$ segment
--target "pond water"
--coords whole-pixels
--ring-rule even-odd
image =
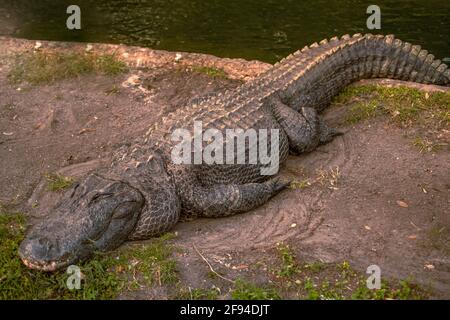
[[[370,2],[351,0],[158,0],[98,0],[94,1],[82,0],[0,0],[0,34],[32,39],[119,43],[171,50],[209,53],[223,57],[238,57],[274,62],[305,45],[336,35],[371,32],[366,26],[367,8],[372,2],[381,8],[381,30],[372,33],[393,33],[400,39],[421,45],[439,58],[450,57],[449,43],[450,25],[450,0],[379,0]],[[81,9],[81,30],[71,31],[66,28],[66,7],[71,4],[77,4]]]

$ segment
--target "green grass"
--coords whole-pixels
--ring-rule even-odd
[[[74,181],[73,179],[69,177],[65,177],[58,174],[46,174],[45,176],[47,180],[48,185],[47,186],[48,190],[53,192],[58,191],[69,188],[69,187],[73,185]]]
[[[310,278],[306,278],[304,282],[304,286],[303,287],[304,289],[307,293],[307,295],[306,299],[309,300],[319,300],[321,295],[320,294],[320,293],[316,288],[314,283]]]
[[[334,103],[339,104],[349,104],[351,107],[346,120],[350,123],[356,123],[363,120],[372,118],[379,115],[386,114],[396,121],[403,123],[423,122],[423,120],[432,119],[441,123],[446,124],[450,124],[450,92],[442,92],[426,93],[414,88],[402,87],[388,87],[373,85],[366,85],[362,86],[349,86],[339,95],[334,99]]]
[[[118,60],[115,55],[111,54],[104,54],[100,55],[90,55],[91,64],[93,67],[92,69],[98,73],[108,75],[117,75],[126,72],[128,69],[126,65],[123,61]]]
[[[298,269],[297,265],[295,261],[295,257],[291,249],[288,245],[280,244],[277,247],[278,253],[281,259],[281,264],[280,268],[276,272],[278,276],[283,277],[291,277],[296,274],[298,273]]]
[[[252,283],[242,279],[238,279],[235,283],[233,288],[231,294],[232,299],[237,300],[276,300],[281,299],[280,295],[275,288],[267,285],[262,286],[258,286]]]
[[[216,300],[219,296],[220,292],[219,289],[214,287],[215,288],[207,289],[198,288],[190,289],[192,288],[187,289],[185,288],[181,289],[178,293],[174,298],[180,300]]]
[[[315,261],[306,263],[298,261],[289,246],[285,244],[278,244],[276,248],[278,254],[279,260],[275,267],[270,269],[271,278],[276,277],[273,286],[280,292],[284,298],[295,299],[318,300],[326,300],[331,299],[335,300],[352,299],[423,299],[429,297],[429,292],[414,284],[411,279],[403,280],[392,280],[386,281],[382,277],[382,284],[381,288],[372,290],[367,288],[366,280],[368,275],[358,272],[353,269],[348,261],[344,261],[338,264],[326,263]]]
[[[366,102],[362,102],[354,104],[350,109],[349,114],[346,119],[348,123],[354,124],[359,122],[363,120],[372,118],[377,115],[377,111],[379,111],[379,108],[378,101],[370,101]]]
[[[213,78],[218,78],[222,79],[227,78],[227,75],[223,69],[216,68],[212,67],[200,66],[194,66],[192,70],[195,72],[205,74]]]
[[[325,267],[324,263],[320,262],[311,262],[313,263],[308,263],[303,266],[304,269],[309,270],[315,273],[315,272],[319,272],[325,268]]]
[[[311,181],[310,183],[309,179],[304,179],[300,181],[298,180],[293,180],[290,185],[289,187],[292,189],[304,189],[311,186]]]
[[[366,282],[363,280],[361,280],[358,287],[352,295],[350,299],[361,300],[384,300],[388,299],[405,300],[417,300],[423,298],[423,291],[418,286],[413,284],[408,280],[401,280],[396,284],[390,284],[386,281],[382,281],[380,289],[372,290],[367,288]]]
[[[104,91],[106,95],[112,95],[116,94],[120,92],[119,88],[115,85],[114,86]]]
[[[25,220],[22,214],[7,214],[1,211],[0,216],[0,299],[115,299],[119,293],[126,289],[132,290],[135,284],[140,284],[140,282],[159,284],[163,285],[177,281],[177,274],[175,261],[171,258],[173,247],[165,242],[174,235],[168,234],[149,242],[148,244],[123,248],[113,253],[96,254],[91,260],[78,264],[82,273],[81,289],[68,290],[66,283],[69,276],[64,270],[53,273],[47,273],[28,269],[22,263],[17,253],[20,243],[24,237],[25,226]]]
[[[433,152],[439,151],[442,147],[442,145],[421,137],[416,137],[413,141],[413,145],[417,147],[418,148],[420,153]]]
[[[109,54],[99,55],[87,53],[62,53],[58,52],[42,51],[43,52],[27,53],[19,55],[15,58],[14,66],[8,75],[10,82],[16,84],[26,82],[35,85],[50,83],[63,79],[76,77],[84,74],[95,73],[107,75],[116,75],[127,71],[127,67],[125,63],[119,60],[113,55]]]
[[[274,287],[268,284],[258,285],[243,279],[237,279],[231,288],[230,287],[231,298],[235,300],[276,300],[281,298],[280,295]],[[189,300],[217,300],[220,294],[220,289],[214,287],[210,289],[205,289],[199,288],[191,289],[182,288],[174,298],[176,299]]]
[[[319,269],[314,270],[316,276],[306,273],[302,289],[299,294],[302,299],[315,300],[326,300],[330,299],[337,300],[347,299],[368,300],[379,300],[394,299],[401,300],[405,299],[410,300],[427,298],[427,291],[414,284],[409,280],[389,281],[381,280],[381,289],[371,289],[367,288],[366,277],[353,270],[348,262],[345,261],[336,265],[326,265],[321,263]]]
[[[175,248],[166,242],[174,237],[173,233],[168,233],[158,238],[154,239],[148,243],[131,245],[129,249],[122,254],[122,258],[129,262],[124,264],[122,263],[115,269],[121,272],[126,271],[138,272],[140,276],[139,278],[135,278],[131,284],[132,287],[136,287],[144,285],[158,285],[173,284],[178,282],[178,274],[176,262],[172,257]]]

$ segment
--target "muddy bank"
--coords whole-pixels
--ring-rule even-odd
[[[424,134],[423,128],[409,127],[406,131],[385,115],[350,125],[346,120],[349,106],[335,104],[326,110],[324,116],[329,123],[347,131],[343,136],[309,154],[289,158],[280,175],[298,182],[300,187],[292,187],[255,211],[223,219],[202,219],[178,224],[174,230],[178,235],[174,242],[184,253],[177,255],[181,282],[192,288],[210,286],[209,267],[192,245],[216,268],[228,278],[244,276],[254,279],[267,278],[264,270],[241,267],[272,263],[275,259],[271,253],[278,242],[288,243],[301,261],[318,261],[329,263],[348,261],[358,270],[364,273],[367,267],[374,264],[380,266],[383,276],[395,278],[413,277],[418,282],[433,289],[433,296],[450,298],[449,216],[450,160],[448,148],[422,153],[412,142],[412,137]],[[0,37],[0,163],[2,178],[0,197],[2,205],[25,212],[32,217],[35,212],[28,200],[36,187],[46,174],[64,170],[64,175],[75,176],[84,163],[107,160],[116,149],[131,142],[165,114],[197,97],[234,88],[271,67],[263,62],[235,59],[223,59],[203,54],[177,53],[114,45],[37,42]],[[14,55],[35,51],[111,53],[130,67],[128,71],[111,77],[95,73],[43,84],[12,83],[8,77],[14,65]],[[165,289],[142,289],[136,296],[142,298],[166,298]],[[434,86],[413,85],[424,92],[443,91],[448,89]],[[448,126],[435,134],[448,145]],[[402,82],[379,80],[361,82],[398,85]]]

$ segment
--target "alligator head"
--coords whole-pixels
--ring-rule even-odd
[[[54,271],[86,258],[96,251],[103,251],[115,249],[123,243],[134,229],[145,202],[143,195],[136,189],[124,182],[107,179],[98,175],[91,174],[67,191],[59,203],[54,209],[50,216],[32,227],[21,244],[19,250],[19,254],[24,264],[31,268],[47,271]]]

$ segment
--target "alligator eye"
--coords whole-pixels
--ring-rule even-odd
[[[114,193],[97,193],[91,198],[91,202],[96,201],[100,199],[108,198],[114,195],[112,194]]]
[[[96,241],[100,239],[103,234],[103,231],[101,234],[100,231],[96,237],[84,239],[82,242],[83,245],[94,245]]]

